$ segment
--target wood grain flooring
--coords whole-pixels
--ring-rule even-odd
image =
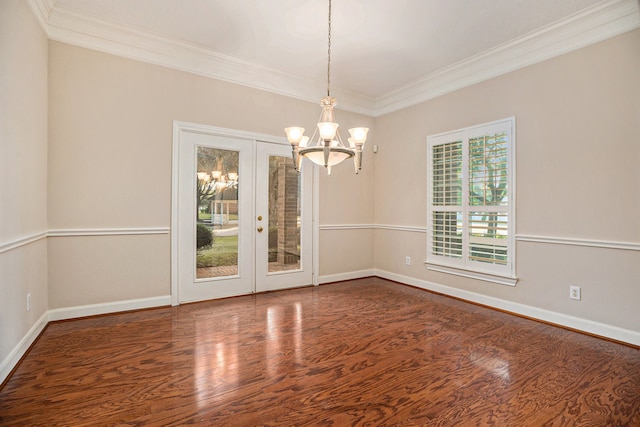
[[[0,392],[0,426],[174,426],[179,425],[256,426],[640,426],[640,350],[525,319],[376,278],[370,278],[329,285],[90,318],[50,324]]]

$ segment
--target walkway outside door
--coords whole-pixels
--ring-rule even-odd
[[[259,141],[250,134],[176,122],[174,126],[174,185],[172,237],[172,290],[174,303],[211,299],[312,284],[312,199],[313,181],[310,167],[300,174],[294,169],[289,146],[283,143]]]

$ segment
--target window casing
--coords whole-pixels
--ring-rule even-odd
[[[515,118],[503,120],[427,137],[428,153],[428,204],[427,267],[432,269],[511,285],[515,285],[515,155]]]

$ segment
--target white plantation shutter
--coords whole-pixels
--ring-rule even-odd
[[[428,183],[428,234],[427,263],[509,277],[515,277],[514,230],[514,169],[513,160],[515,119],[508,119],[448,133],[428,137],[428,164],[430,169]]]
[[[433,204],[438,206],[461,205],[462,201],[462,162],[463,158],[462,141],[441,144],[433,147]]]
[[[462,166],[463,156],[462,141],[456,141],[433,146],[432,175],[432,186],[433,196],[432,201],[434,208],[431,218],[432,222],[433,236],[431,241],[433,253],[440,256],[462,258],[462,223],[458,219],[462,213]]]

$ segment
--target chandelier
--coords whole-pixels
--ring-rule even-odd
[[[329,0],[328,27],[328,51],[327,74],[327,96],[322,99],[320,103],[322,110],[317,127],[310,138],[304,135],[305,128],[299,127],[291,127],[285,128],[287,138],[292,148],[292,155],[295,168],[299,172],[301,168],[302,157],[305,157],[314,163],[327,168],[327,173],[331,175],[331,167],[349,158],[354,158],[355,173],[357,174],[362,166],[362,152],[369,128],[362,127],[349,129],[348,147],[345,145],[338,131],[339,124],[335,122],[334,108],[337,104],[336,99],[330,96],[331,35],[331,0]]]

